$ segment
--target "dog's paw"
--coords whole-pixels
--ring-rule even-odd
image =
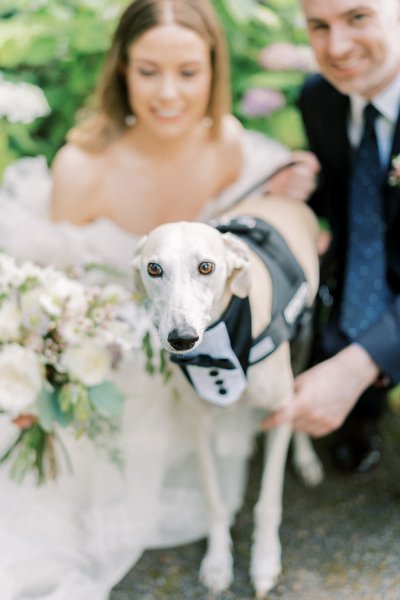
[[[229,588],[233,580],[233,561],[231,553],[215,553],[208,552],[203,559],[200,569],[199,577],[202,584],[210,590],[214,594],[218,594]]]
[[[253,546],[252,551],[250,573],[257,600],[262,600],[266,598],[269,591],[274,588],[281,572],[281,558],[280,545],[274,548],[268,548],[265,544],[255,543]]]
[[[296,472],[305,484],[309,487],[316,487],[323,481],[324,477],[324,469],[322,463],[316,455],[312,459],[307,462],[294,461],[294,467]]]

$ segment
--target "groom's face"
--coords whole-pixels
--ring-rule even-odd
[[[303,9],[307,22],[310,41],[323,74],[338,90],[345,94],[357,93],[367,98],[371,98],[384,89],[400,71],[400,0],[302,0]]]

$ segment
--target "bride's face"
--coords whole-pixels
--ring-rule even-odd
[[[128,66],[126,72],[126,78],[131,108],[137,119],[137,125],[146,128],[160,137],[178,137],[189,132],[205,117],[209,101],[212,76],[210,60],[210,48],[203,38],[190,29],[174,24],[165,24],[149,30],[133,43],[128,52]]]

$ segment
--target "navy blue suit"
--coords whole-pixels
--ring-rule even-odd
[[[336,347],[331,348],[331,355],[349,343],[339,331],[338,324],[338,314],[341,301],[347,249],[347,210],[351,149],[347,131],[347,125],[350,107],[349,98],[341,94],[318,74],[307,81],[302,91],[300,105],[310,149],[318,158],[322,167],[320,187],[310,200],[311,205],[318,215],[325,217],[328,221],[332,231],[332,243],[322,265],[322,277],[330,285],[333,298],[333,309],[330,316],[330,325],[321,333],[322,345],[325,333],[331,338],[336,329],[337,339]],[[400,383],[400,187],[393,187],[385,184],[382,200],[384,207],[384,214],[387,226],[386,241],[387,265],[387,280],[395,295],[394,300],[379,321],[354,340],[362,345],[393,383]],[[400,153],[400,117],[399,115],[394,135],[391,157]],[[390,161],[387,167],[388,173],[391,167]]]

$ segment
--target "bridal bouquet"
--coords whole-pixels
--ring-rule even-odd
[[[114,284],[102,287],[91,286],[73,279],[51,267],[43,268],[28,262],[18,266],[10,256],[0,254],[0,418],[9,420],[15,429],[16,438],[0,458],[0,462],[11,461],[11,476],[20,481],[32,470],[40,483],[57,476],[58,466],[57,457],[63,447],[59,434],[60,428],[69,428],[77,438],[86,436],[108,452],[112,459],[118,460],[118,451],[111,442],[113,434],[117,431],[124,398],[110,379],[111,373],[125,352],[132,347],[133,334],[132,325],[120,317],[130,298],[128,292]]]

